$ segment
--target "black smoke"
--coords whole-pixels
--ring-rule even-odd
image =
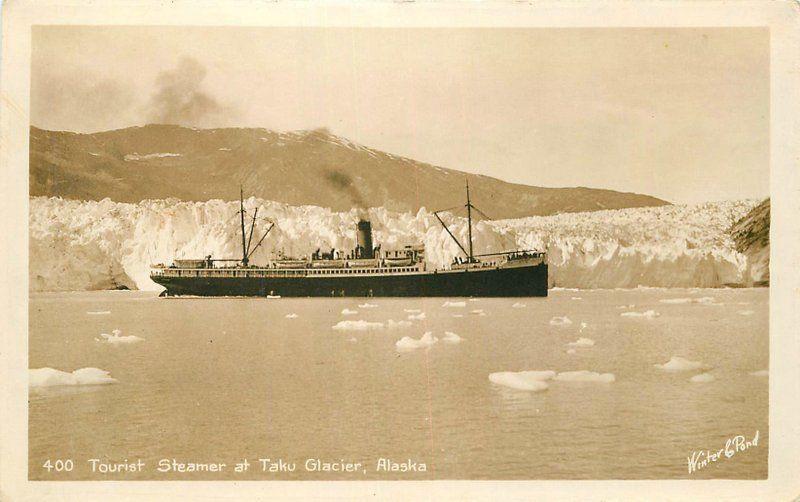
[[[336,189],[347,195],[354,207],[361,209],[366,209],[366,204],[350,176],[338,170],[330,170],[325,173],[325,180]]]

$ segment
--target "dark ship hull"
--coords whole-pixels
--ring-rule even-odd
[[[547,262],[537,264],[512,267],[488,267],[465,270],[442,270],[403,274],[359,274],[335,276],[303,276],[301,270],[296,277],[289,274],[277,274],[264,269],[242,269],[232,271],[231,276],[220,277],[194,276],[190,270],[184,275],[173,274],[152,276],[153,280],[166,288],[164,296],[248,296],[317,297],[541,297],[547,296],[548,273]]]

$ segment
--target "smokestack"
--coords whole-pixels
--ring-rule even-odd
[[[357,225],[357,246],[362,249],[360,257],[370,259],[374,258],[372,239],[371,224],[369,220],[360,219]]]

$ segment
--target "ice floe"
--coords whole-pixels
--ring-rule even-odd
[[[29,387],[35,388],[40,387],[65,386],[88,385],[100,385],[116,383],[116,379],[111,377],[109,372],[98,368],[91,367],[81,368],[70,373],[58,370],[48,367],[43,368],[29,369]]]
[[[715,378],[712,374],[708,373],[700,373],[702,374],[695,375],[690,378],[690,382],[697,383],[703,383],[710,382],[715,380]]]
[[[601,373],[585,370],[558,372],[550,370],[541,371],[531,370],[532,371],[510,372],[498,372],[489,374],[489,380],[496,384],[520,390],[535,391],[547,390],[548,386],[546,382],[548,380],[563,382],[587,382],[610,383],[615,381],[615,375],[611,373]]]
[[[122,331],[118,329],[114,329],[111,335],[105,333],[101,333],[99,338],[95,338],[95,341],[109,344],[113,345],[124,344],[129,344],[136,343],[144,341],[144,339],[133,335],[123,336],[121,335]]]
[[[341,315],[346,315],[344,316],[350,315],[354,315],[358,314],[358,311],[357,310],[353,310],[346,308],[341,311]]]
[[[446,331],[442,341],[453,344],[460,343],[464,339],[455,333],[450,331]]]
[[[564,316],[557,316],[552,318],[549,322],[550,325],[557,326],[567,326],[572,324],[572,322],[568,317]]]
[[[384,328],[384,323],[380,322],[370,322],[363,320],[352,321],[348,320],[346,321],[340,321],[331,328],[335,330],[348,331],[362,331],[380,329]]]
[[[653,310],[646,310],[648,311],[640,312],[633,311],[625,312],[621,313],[620,316],[625,317],[636,317],[652,319],[661,315],[659,313]]]
[[[691,303],[709,305],[722,305],[721,303],[717,303],[713,297],[706,297],[692,298],[684,297],[682,298],[676,298],[664,299],[658,300],[662,303],[667,304],[687,304]]]
[[[557,374],[553,371],[521,371],[519,372],[499,372],[491,373],[488,377],[492,383],[518,390],[531,391],[542,391],[548,388],[547,380],[552,378]]]
[[[449,308],[453,308],[464,307],[466,306],[466,302],[462,301],[447,301],[442,304],[442,307]]]
[[[561,372],[554,376],[552,380],[567,382],[590,382],[609,383],[615,381],[615,375],[611,373],[601,373],[585,370],[580,370],[578,371],[573,371]]]
[[[411,337],[405,336],[396,342],[396,348],[401,351],[412,350],[431,346],[438,342],[438,338],[432,335],[432,332],[428,331],[423,334],[418,340]]]
[[[590,347],[595,345],[595,344],[594,340],[588,338],[582,337],[578,338],[575,342],[568,342],[567,344],[568,346],[577,347]]]
[[[672,356],[670,360],[663,364],[654,364],[655,367],[664,371],[674,372],[694,370],[704,368],[704,363],[697,361],[693,361],[677,356]]]

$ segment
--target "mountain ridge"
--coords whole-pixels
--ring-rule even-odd
[[[138,202],[142,200],[174,198],[187,201],[230,200],[238,198],[239,184],[245,186],[246,194],[292,205],[316,205],[340,211],[356,207],[384,207],[398,211],[416,211],[422,207],[438,209],[464,204],[464,180],[469,180],[474,203],[493,218],[506,218],[634,207],[662,206],[670,203],[647,195],[583,187],[549,188],[506,182],[490,176],[463,172],[380,151],[335,135],[325,129],[279,132],[261,128],[232,128],[200,129],[171,125],[152,124],[93,133],[79,133],[30,128],[30,196],[59,196],[67,199],[98,200],[109,198],[118,202]]]

